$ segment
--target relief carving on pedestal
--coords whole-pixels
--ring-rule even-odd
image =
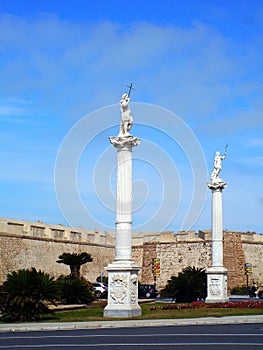
[[[112,276],[110,283],[111,288],[110,295],[115,304],[123,304],[124,302],[124,300],[127,295],[127,289],[128,285],[127,280],[127,276],[122,274],[117,274]]]
[[[212,278],[209,285],[209,291],[211,296],[216,296],[220,295],[220,283],[219,279],[215,278]]]
[[[224,276],[223,280],[224,282],[224,287],[223,285],[224,291],[224,296],[227,296],[227,276]]]
[[[131,304],[136,304],[137,302],[138,285],[138,278],[136,274],[132,274],[131,277],[131,278],[130,297]]]

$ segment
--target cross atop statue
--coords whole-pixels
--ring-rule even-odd
[[[131,82],[131,84],[126,86],[129,88],[128,97],[130,97],[131,91],[132,90],[136,90],[133,88],[133,84]]]

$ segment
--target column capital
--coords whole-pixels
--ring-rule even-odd
[[[225,188],[227,187],[227,183],[222,180],[220,181],[215,182],[207,183],[208,188],[212,190],[213,191],[221,191]]]
[[[140,139],[132,135],[128,135],[130,136],[113,136],[109,137],[110,141],[113,145],[115,147],[118,149],[125,148],[123,147],[128,147],[130,148],[136,146],[138,146],[140,143]]]

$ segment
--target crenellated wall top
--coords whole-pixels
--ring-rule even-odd
[[[20,235],[24,237],[32,237],[42,239],[57,240],[73,242],[85,242],[104,246],[115,247],[115,232],[107,231],[101,231],[97,229],[89,230],[82,227],[69,227],[61,224],[55,225],[51,224],[47,224],[41,221],[34,222],[5,218],[0,218],[0,234],[16,235]],[[188,231],[179,231],[176,233],[173,231],[154,232],[156,231],[142,232],[132,232],[132,242],[133,246],[140,246],[146,243],[173,243],[192,242],[211,241],[212,237],[211,230],[200,230],[197,232],[193,230]],[[224,235],[233,233],[237,233],[241,235],[241,241],[249,243],[258,243],[263,244],[263,234],[258,234],[254,232],[235,232],[224,230]]]
[[[114,239],[114,233],[105,231],[101,231],[97,229],[91,230],[87,230],[81,227],[76,228],[72,227],[65,226],[61,224],[55,225],[45,223],[41,221],[33,222],[11,219],[7,218],[0,218],[0,233],[12,235],[20,235],[26,237],[32,237],[41,239],[58,240],[62,241],[79,242],[85,242],[95,244],[110,246],[114,246],[115,237]]]

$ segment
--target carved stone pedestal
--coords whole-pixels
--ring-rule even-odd
[[[227,292],[227,269],[223,265],[223,239],[222,216],[222,191],[227,185],[223,180],[219,179],[216,182],[208,183],[208,187],[211,189],[212,193],[212,266],[206,270],[207,276],[207,297],[205,301],[208,303],[217,302],[224,302],[228,301]]]
[[[206,270],[207,274],[207,297],[205,301],[206,303],[221,302],[226,302],[229,300],[227,294],[227,271],[223,266],[221,267],[211,267]]]
[[[108,295],[108,303],[104,310],[104,317],[112,317],[127,318],[141,315],[141,309],[138,303],[138,272],[141,268],[132,263],[125,265],[121,266],[121,264],[114,263],[107,266],[109,286]]]

